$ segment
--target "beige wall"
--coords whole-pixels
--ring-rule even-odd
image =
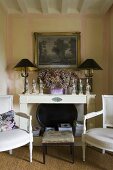
[[[82,61],[89,57],[95,59],[103,68],[105,64],[105,63],[103,59],[103,53],[104,47],[103,40],[104,36],[103,33],[104,29],[104,25],[103,18],[95,17],[80,17],[74,16],[66,17],[43,17],[39,18],[36,16],[21,17],[15,16],[13,16],[8,19],[12,21],[8,23],[12,23],[7,33],[11,35],[11,39],[9,35],[8,46],[9,53],[7,51],[8,63],[14,65],[21,59],[24,58],[29,58],[32,62],[33,60],[33,38],[32,36],[33,32],[74,32],[78,31],[81,32],[81,59]],[[94,79],[94,92],[99,94],[103,93],[106,89],[106,84],[100,91],[100,85],[98,85],[98,88],[96,87],[95,82],[96,81],[97,83],[97,79],[100,83],[99,84],[101,84],[100,77],[101,76],[107,72],[103,73],[103,71],[99,71],[97,75],[95,72],[96,75]],[[9,58],[10,55],[12,58],[12,64]],[[104,75],[104,80],[102,78],[102,83],[105,79],[106,75],[105,77]]]
[[[113,41],[113,8],[107,15],[102,17],[94,16],[79,16],[75,15],[65,16],[44,16],[34,15],[22,16],[10,15],[6,17],[4,13],[0,10],[0,19],[2,24],[0,26],[0,57],[1,63],[0,61],[1,70],[0,77],[3,83],[0,83],[0,87],[1,93],[17,94],[22,92],[23,86],[23,80],[19,74],[13,70],[14,65],[16,65],[19,60],[23,58],[27,58],[33,61],[33,32],[77,32],[75,31],[81,32],[81,61],[83,61],[87,58],[94,58],[97,62],[103,69],[103,71],[95,71],[93,79],[93,90],[96,95],[97,93],[97,103],[96,101],[97,111],[101,107],[100,102],[101,104],[101,94],[113,93],[113,78],[112,74],[113,68],[113,52],[112,48],[110,50],[110,46],[112,47]],[[34,76],[36,78],[36,73],[34,74],[30,73],[29,79]],[[8,69],[8,76],[6,70],[6,66]]]
[[[109,71],[108,75],[109,79],[109,93],[112,93],[113,95],[113,7],[110,11],[110,51],[109,66]]]
[[[54,17],[48,16],[42,16],[38,17],[37,15],[23,16],[13,16],[13,15],[8,18],[8,29],[9,27],[7,34],[7,56],[8,66],[9,64],[12,68],[19,60],[23,58],[27,58],[33,61],[33,32],[77,32],[75,31],[81,32],[81,61],[83,61],[87,58],[94,58],[97,62],[103,69],[103,71],[95,71],[93,79],[93,90],[96,95],[97,93],[97,102],[100,98],[100,95],[108,92],[108,60],[106,54],[107,53],[108,53],[106,45],[108,40],[108,36],[110,36],[106,34],[106,27],[107,17],[89,16],[81,17],[83,16],[52,16]],[[9,78],[10,85],[8,86],[8,90],[10,94],[21,93],[22,91],[23,85],[22,78],[16,73],[12,70],[11,79]],[[9,59],[12,58],[12,61]],[[98,86],[97,84],[98,81]]]
[[[7,70],[6,55],[6,46],[5,41],[6,43],[5,39],[6,41],[6,17],[2,10],[0,8],[0,94],[6,94],[7,92],[7,73],[6,68]]]

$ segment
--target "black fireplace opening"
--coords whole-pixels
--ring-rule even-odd
[[[55,130],[59,130],[59,126],[60,128],[62,124],[66,125],[69,124],[72,128],[74,136],[75,136],[76,126],[77,116],[78,118],[78,113],[75,105],[73,104],[39,104],[37,108],[36,115],[37,120],[39,124],[41,127],[41,134],[43,134],[43,133],[46,129],[48,127],[54,128]]]

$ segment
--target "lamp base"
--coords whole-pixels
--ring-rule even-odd
[[[87,89],[86,88],[86,92],[88,95],[88,90],[90,94],[91,93],[93,92],[93,81],[92,77],[86,77],[86,84],[87,88],[89,88],[90,85],[90,88],[89,90]],[[87,82],[88,80],[88,84],[89,86],[87,86]]]
[[[22,92],[22,94],[29,94],[29,92]]]

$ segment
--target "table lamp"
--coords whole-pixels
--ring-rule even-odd
[[[23,60],[20,60],[14,68],[16,71],[21,71],[21,76],[24,77],[24,90],[23,94],[25,94],[27,91],[26,86],[27,82],[27,78],[29,75],[29,71],[32,71],[37,70],[36,64],[35,66],[30,60],[26,59],[21,59]]]
[[[83,63],[78,66],[78,69],[83,70],[84,70],[85,76],[88,80],[89,82],[90,80],[91,90],[92,92],[92,79],[94,71],[95,70],[103,70],[96,62],[94,59],[86,59]]]
[[[94,70],[102,70],[102,68],[98,65],[94,59],[86,59],[83,63],[78,66],[78,69],[85,70],[85,76],[88,78],[92,77],[93,75]]]

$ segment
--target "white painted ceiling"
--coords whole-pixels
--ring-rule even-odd
[[[0,7],[8,14],[55,14],[59,15],[66,14],[95,14],[102,15],[106,13],[112,5],[113,4],[113,0],[0,0]]]

